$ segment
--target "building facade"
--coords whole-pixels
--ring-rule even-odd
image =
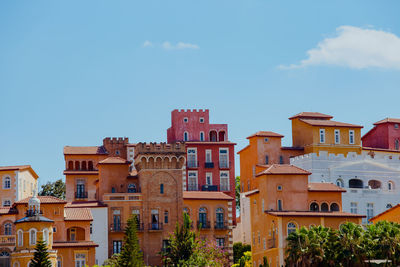
[[[373,128],[365,134],[362,138],[362,142],[363,148],[375,148],[396,151],[400,151],[400,128],[399,130],[400,119],[392,118],[386,118],[375,123]]]

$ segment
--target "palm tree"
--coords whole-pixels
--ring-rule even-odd
[[[356,266],[357,264],[362,265],[364,264],[364,259],[366,258],[364,249],[362,245],[363,239],[363,234],[364,230],[360,225],[348,222],[342,225],[341,224],[338,235],[339,239],[340,251],[338,251],[338,258],[343,265],[347,267]]]

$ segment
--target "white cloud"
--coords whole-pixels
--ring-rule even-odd
[[[143,43],[143,45],[141,46],[146,47],[153,47],[153,43],[147,40]]]
[[[331,65],[342,66],[357,69],[362,69],[372,67],[391,69],[396,69],[400,70],[400,38],[394,34],[380,30],[368,29],[351,26],[341,26],[336,29],[336,36],[331,38],[326,38],[318,43],[317,47],[307,51],[308,58],[303,60],[298,64],[294,64],[287,66],[281,65],[280,68],[285,69],[299,68],[316,65]]]
[[[175,50],[192,49],[199,49],[200,47],[198,45],[189,43],[179,42],[175,45],[174,45],[167,41],[165,41],[162,45],[162,47],[166,50]]]

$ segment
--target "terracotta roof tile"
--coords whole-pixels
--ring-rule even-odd
[[[299,174],[310,175],[311,173],[305,170],[293,165],[285,164],[272,164],[274,165],[269,165],[269,167],[265,170],[255,175],[258,176],[266,174],[274,175],[285,174]]]
[[[268,214],[270,214],[276,216],[290,216],[297,217],[295,216],[302,217],[361,217],[367,217],[364,215],[357,214],[342,212],[321,212],[301,211],[264,211]]]
[[[315,126],[319,126],[334,127],[346,127],[359,128],[363,128],[363,126],[352,124],[339,122],[328,120],[322,120],[304,119],[299,119],[302,121],[308,124]]]
[[[120,157],[109,157],[99,162],[99,164],[130,164],[131,162]]]
[[[37,198],[40,200],[41,204],[49,204],[64,203],[68,203],[64,200],[60,199],[53,196],[38,196]],[[28,197],[14,203],[18,204],[27,204],[28,202],[31,197]]]
[[[70,241],[72,242],[53,242],[52,248],[72,247],[98,247],[98,244],[97,244],[92,241],[78,241],[74,242]]]
[[[376,125],[386,123],[400,123],[400,119],[394,118],[386,118],[384,119],[374,123],[374,125]]]
[[[296,118],[310,118],[327,119],[332,119],[333,117],[333,116],[325,114],[324,114],[317,112],[301,112],[289,118],[290,120]]]
[[[66,208],[89,208],[102,207],[106,207],[106,205],[101,202],[95,201],[88,201],[86,202],[71,202],[66,204],[65,207]]]
[[[38,176],[34,170],[32,169],[31,165],[18,165],[14,166],[0,166],[0,171],[4,171],[17,170],[21,171],[24,170],[29,170],[35,178],[38,178]]]
[[[67,154],[74,155],[83,155],[102,154],[108,154],[104,146],[65,146],[64,149],[64,154],[67,155]]]
[[[247,139],[249,139],[253,137],[279,137],[281,138],[285,136],[282,135],[274,132],[268,131],[261,131],[257,132],[247,137]]]
[[[233,198],[222,192],[212,191],[184,191],[183,194],[183,198],[186,199],[207,199],[226,200],[233,200]]]
[[[346,192],[346,190],[332,183],[309,183],[308,187],[308,191],[325,192]]]
[[[65,208],[64,211],[64,216],[66,221],[89,221],[93,220],[92,213],[91,215],[91,210],[88,208]]]

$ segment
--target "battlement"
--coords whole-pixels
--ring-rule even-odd
[[[149,144],[140,142],[141,143],[136,144],[135,151],[135,157],[139,154],[162,154],[167,153],[182,154],[186,154],[186,148],[184,143],[177,143],[169,144],[164,142],[158,143],[153,142],[155,143],[150,142]]]
[[[201,109],[197,110],[198,109],[183,109],[177,110],[179,109],[175,109],[171,112],[176,113],[208,113],[209,111],[209,109],[203,109],[205,110]]]
[[[103,139],[103,142],[104,146],[106,144],[128,144],[129,142],[129,138],[125,137],[114,137],[112,138],[108,137]]]
[[[382,163],[400,163],[400,157],[398,156],[377,154],[375,155],[371,155],[366,153],[358,154],[355,152],[349,152],[346,157],[344,154],[330,154],[326,151],[320,151],[318,156],[316,153],[312,153],[294,157],[290,159],[290,163],[296,165],[296,163],[302,163],[306,161],[330,161],[351,162],[364,160],[368,160],[377,162]]]

